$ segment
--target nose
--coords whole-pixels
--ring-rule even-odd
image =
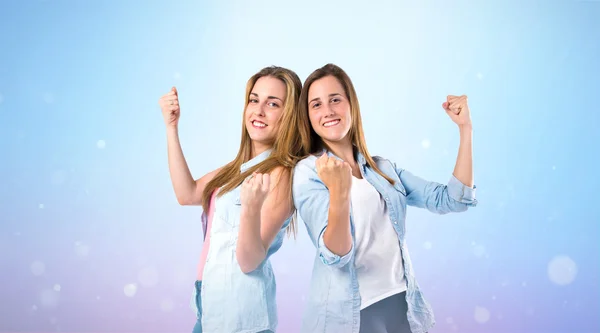
[[[324,112],[324,116],[326,117],[330,117],[334,115],[336,113],[332,109],[330,105],[325,105]]]
[[[263,103],[258,107],[254,109],[254,115],[261,117],[265,116],[265,111],[266,105]]]

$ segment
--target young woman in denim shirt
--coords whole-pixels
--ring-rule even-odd
[[[415,278],[405,239],[405,218],[407,205],[425,208],[435,213],[461,212],[476,205],[472,166],[472,126],[466,96],[448,96],[442,106],[452,121],[459,126],[460,144],[454,172],[447,185],[426,181],[405,170],[401,166],[381,157],[369,155],[365,141],[357,96],[350,78],[340,67],[329,64],[312,73],[305,81],[299,103],[300,130],[302,137],[309,137],[311,155],[298,163],[293,175],[293,193],[295,206],[306,226],[313,243],[317,247],[307,307],[302,324],[302,332],[353,333],[411,332],[416,333],[427,332],[434,324],[432,309],[424,297]]]
[[[235,159],[226,165],[196,180],[192,178],[180,145],[177,128],[180,111],[177,91],[175,87],[159,101],[167,128],[168,158],[171,179],[178,202],[182,205],[202,205],[204,212],[202,216],[204,235],[204,242],[198,269],[195,293],[195,306],[197,310],[197,320],[193,333],[275,332],[277,324],[276,290],[275,281],[269,257],[281,247],[285,230],[293,230],[291,215],[293,211],[293,202],[291,198],[291,172],[302,147],[293,132],[278,134],[293,126],[302,82],[295,73],[287,69],[278,67],[266,67],[250,78],[247,84],[243,117],[241,145]],[[218,138],[206,138],[208,142],[215,142]]]

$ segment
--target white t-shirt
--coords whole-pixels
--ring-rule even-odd
[[[388,297],[407,290],[406,282],[398,237],[391,223],[385,201],[373,186],[365,179],[359,179],[354,176],[351,191],[351,198],[355,231],[355,264],[361,298],[361,310],[375,303]]]

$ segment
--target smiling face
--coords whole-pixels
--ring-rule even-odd
[[[279,121],[283,113],[286,95],[286,85],[282,80],[269,76],[263,76],[256,81],[249,95],[245,113],[245,125],[253,145],[256,155],[271,147],[275,139],[279,125]]]
[[[326,144],[339,143],[345,141],[351,142],[348,134],[352,126],[351,107],[343,87],[337,79],[333,76],[329,75],[315,81],[311,85],[308,92],[308,112],[312,128],[316,133]]]

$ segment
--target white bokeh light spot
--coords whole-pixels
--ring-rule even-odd
[[[60,292],[61,290],[61,285],[59,284],[55,284],[53,288],[54,290],[55,291]]]
[[[44,209],[44,204],[39,204],[38,208],[39,206],[39,209]]]
[[[124,286],[124,294],[128,297],[134,297],[137,292],[137,285],[135,284],[128,284]]]
[[[432,248],[432,242],[428,241],[425,241],[423,245],[424,249],[428,250]]]
[[[173,76],[174,79],[179,79],[181,78],[181,74],[179,72],[175,72]]]
[[[557,285],[561,286],[571,284],[575,279],[577,275],[577,266],[575,262],[569,257],[565,255],[560,255],[555,257],[549,262],[548,267],[548,275],[550,280]]]
[[[152,287],[157,285],[158,283],[158,272],[156,268],[152,266],[148,266],[150,267],[146,267],[139,271],[138,276],[138,280],[142,286],[147,287]]]
[[[478,72],[477,75],[476,75],[479,80],[482,80],[483,78],[483,74],[480,72]]]
[[[491,315],[489,310],[483,307],[477,306],[475,308],[474,315],[475,321],[476,321],[481,324],[485,323],[490,320]]]
[[[34,261],[30,266],[31,271],[35,276],[39,276],[45,273],[45,264],[42,262],[38,261]]]
[[[431,143],[428,139],[424,139],[421,143],[421,144],[424,149],[428,149],[431,145]]]
[[[98,140],[96,144],[97,148],[100,149],[104,149],[106,146],[106,142],[103,140]]]

